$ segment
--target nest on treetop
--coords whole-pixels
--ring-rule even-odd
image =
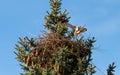
[[[85,42],[82,38],[81,36],[80,40],[76,41],[74,41],[68,38],[66,38],[62,36],[57,33],[48,33],[44,35],[39,37],[36,45],[33,50],[29,53],[26,59],[26,65],[29,66],[36,65],[37,63],[37,66],[41,67],[45,67],[49,65],[51,67],[53,67],[54,63],[53,61],[55,61],[55,59],[53,59],[54,55],[58,53],[59,52],[59,48],[66,48],[67,56],[70,57],[75,57],[77,61],[77,58],[82,58],[88,55],[89,53],[90,55],[91,49],[87,47],[85,46],[87,46]],[[51,63],[52,61],[53,63]]]

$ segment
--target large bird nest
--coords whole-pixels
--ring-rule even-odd
[[[62,48],[66,48],[66,50],[68,57],[82,58],[88,55],[89,53],[90,55],[91,50],[89,46],[86,44],[88,44],[86,40],[85,42],[82,37],[78,40],[77,41],[69,39],[70,38],[66,38],[56,33],[47,33],[47,34],[40,36],[37,41],[36,45],[33,50],[29,53],[26,59],[26,65],[29,66],[38,64],[36,65],[40,67],[45,67],[46,65],[50,65],[51,67],[51,63],[49,63],[54,61],[53,57],[55,57],[54,55],[58,53],[61,47]]]

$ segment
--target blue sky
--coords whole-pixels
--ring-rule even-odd
[[[62,3],[62,9],[67,9],[71,18],[70,23],[71,23],[78,26],[85,25],[87,25],[86,26],[88,30],[84,35],[88,37],[93,37],[93,35],[96,39],[95,48],[93,51],[93,63],[97,66],[96,71],[97,69],[97,73],[94,75],[105,75],[106,73],[106,69],[110,63],[115,62],[117,67],[116,70],[115,75],[119,75],[120,73],[120,54],[119,56],[120,50],[119,51],[120,43],[119,45],[120,39],[120,8],[119,10],[120,4],[120,0],[63,0]],[[0,36],[0,61],[1,59],[0,66],[0,75],[20,75],[19,73],[23,71],[20,68],[19,64],[15,58],[15,54],[13,53],[16,42],[17,44],[18,38],[19,37],[23,37],[27,36],[31,37],[35,37],[40,34],[41,34],[41,31],[45,29],[43,28],[44,20],[44,16],[46,15],[46,11],[49,10],[49,0],[0,0]]]

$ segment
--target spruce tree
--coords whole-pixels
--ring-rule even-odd
[[[25,72],[20,74],[22,75],[92,75],[97,71],[93,70],[95,69],[95,65],[91,64],[92,58],[91,56],[92,52],[93,47],[94,49],[93,43],[96,41],[94,37],[86,39],[84,39],[83,33],[88,30],[83,26],[80,26],[78,27],[69,23],[70,17],[68,17],[68,15],[67,10],[61,11],[61,1],[63,0],[50,0],[50,4],[51,8],[50,12],[48,11],[47,10],[47,15],[45,15],[45,22],[44,26],[48,31],[47,33],[47,31],[40,36],[39,35],[38,39],[26,37],[24,38],[19,38],[19,40],[17,44],[15,45],[15,49],[16,49],[15,53],[19,62],[20,62],[21,67],[24,71]],[[79,37],[77,36],[80,35]]]

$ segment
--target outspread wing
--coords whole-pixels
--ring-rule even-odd
[[[74,31],[75,29],[77,27],[69,23],[66,23],[66,27],[67,26],[73,29]]]

